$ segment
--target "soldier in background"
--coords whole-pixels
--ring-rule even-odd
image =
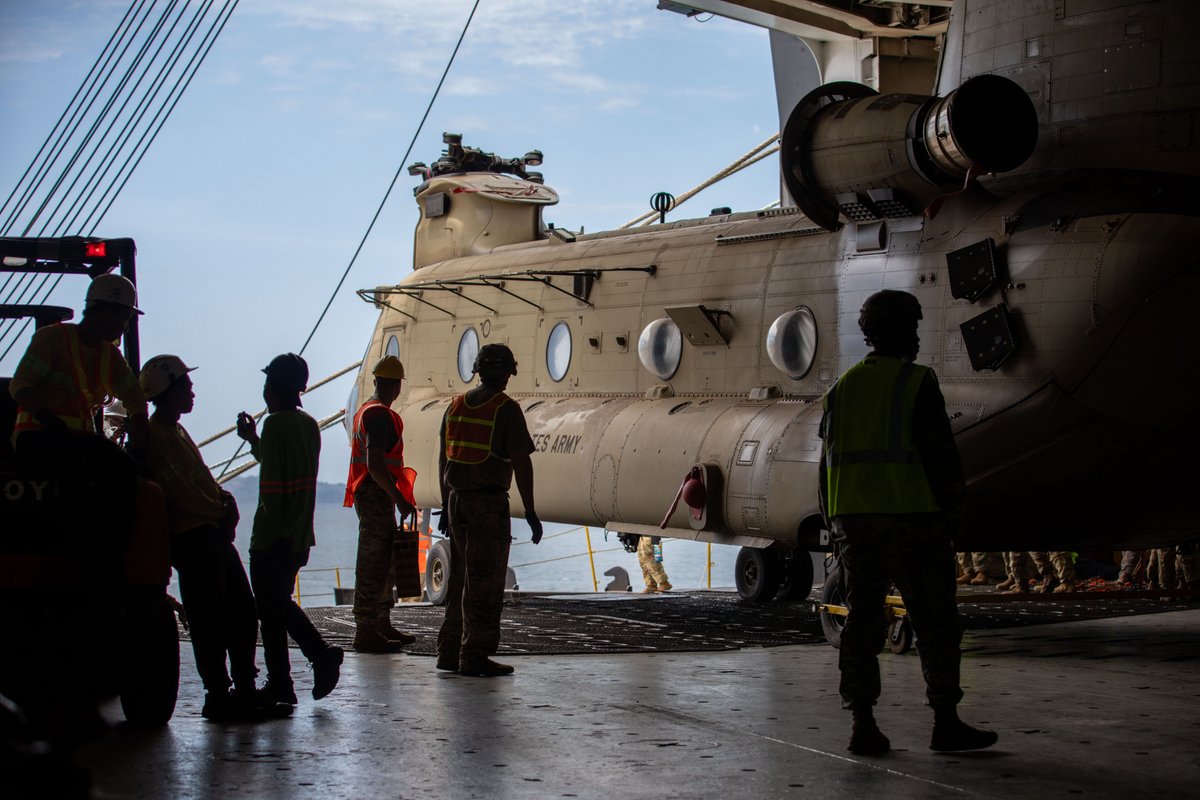
[[[488,344],[481,348],[472,367],[482,384],[453,399],[442,422],[439,470],[443,508],[440,526],[449,528],[451,555],[445,618],[437,640],[437,668],[473,676],[489,677],[512,674],[513,667],[489,659],[498,649],[504,585],[511,537],[508,491],[514,476],[535,545],[541,540],[542,526],[535,512],[531,455],[534,448],[521,408],[504,393],[510,377],[517,374],[517,364],[511,350],[503,344]]]
[[[956,708],[962,697],[959,679],[961,629],[957,615],[953,538],[961,524],[965,492],[964,476],[938,383],[931,369],[914,363],[919,347],[917,325],[922,316],[918,300],[910,293],[887,290],[869,296],[861,309],[859,325],[872,352],[840,378],[824,397],[820,433],[824,442],[819,472],[821,506],[839,553],[839,567],[848,613],[839,651],[842,704],[853,713],[854,724],[848,750],[861,755],[880,755],[890,749],[890,740],[879,730],[872,711],[881,691],[877,655],[886,630],[884,601],[891,581],[897,584],[913,627],[934,720],[930,748],[939,752],[985,748],[997,742],[996,733],[971,727],[959,719]]]
[[[640,536],[637,548],[638,563],[642,571],[645,584],[643,593],[668,592],[672,587],[661,561],[661,541],[660,537]]]
[[[350,463],[344,505],[354,507],[359,520],[359,528],[353,613],[356,625],[353,647],[357,652],[378,653],[395,652],[416,641],[416,637],[395,629],[391,624],[392,588],[389,576],[392,568],[396,534],[396,509],[400,510],[401,519],[416,512],[413,485],[417,473],[403,464],[403,420],[390,407],[400,393],[405,371],[399,358],[389,355],[377,362],[373,369],[375,392],[358,410],[353,421]]]

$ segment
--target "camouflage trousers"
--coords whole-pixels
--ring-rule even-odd
[[[379,623],[388,620],[393,602],[391,589],[393,582],[392,571],[393,549],[397,526],[395,504],[385,491],[368,478],[357,490],[354,500],[354,507],[359,520],[359,535],[357,553],[353,613],[357,627],[372,629]]]
[[[1063,583],[1074,582],[1076,578],[1073,558],[1069,552],[1062,551],[1048,552],[1032,551],[1028,554],[1033,561],[1039,573],[1044,579],[1052,577]]]
[[[1160,588],[1170,590],[1181,586],[1187,588],[1195,586],[1200,578],[1197,559],[1197,546],[1193,544],[1159,549],[1152,551],[1148,571],[1148,579]]]
[[[848,614],[842,634],[839,653],[840,691],[844,709],[868,708],[875,705],[881,691],[877,656],[886,636],[885,598],[892,583],[900,590],[914,631],[929,703],[934,709],[954,708],[963,697],[959,682],[961,629],[956,606],[955,555],[947,529],[939,514],[911,514],[903,515],[845,515],[832,520],[833,539],[839,550],[839,566]]]
[[[650,536],[640,536],[637,551],[638,562],[643,574],[644,581],[647,587],[653,587],[669,583],[668,577],[662,564],[655,558],[652,540]]]
[[[445,617],[438,636],[437,649],[439,660],[477,663],[496,652],[499,644],[502,607],[506,572],[511,541],[510,512],[506,492],[463,492],[452,490],[447,503],[450,519],[450,566]]]

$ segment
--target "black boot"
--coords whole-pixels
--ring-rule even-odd
[[[998,733],[973,727],[961,721],[953,708],[942,711],[935,711],[935,720],[930,745],[931,750],[942,752],[952,752],[983,749],[991,746],[998,741]]]
[[[851,738],[847,750],[858,755],[871,756],[882,755],[890,750],[890,741],[879,729],[873,716],[873,712],[869,708],[865,710],[854,710],[853,715],[854,719]]]

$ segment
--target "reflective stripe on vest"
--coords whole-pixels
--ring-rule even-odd
[[[353,505],[355,493],[369,475],[367,460],[367,438],[363,423],[363,418],[366,411],[377,406],[385,409],[390,416],[397,435],[397,440],[394,446],[384,453],[384,462],[388,472],[393,476],[397,487],[408,502],[415,507],[414,486],[417,473],[412,469],[404,466],[403,449],[403,424],[399,414],[373,397],[361,406],[354,418],[352,431],[350,464],[344,501],[344,506],[349,507]]]
[[[53,326],[61,332],[70,367],[70,372],[58,371],[52,363],[44,381],[61,387],[72,386],[76,392],[71,400],[60,405],[44,409],[59,417],[70,430],[79,433],[93,433],[95,429],[93,417],[95,410],[103,406],[113,384],[111,348],[103,341],[96,349],[98,353],[94,382],[84,364],[76,325],[59,323]],[[44,427],[38,420],[23,409],[18,408],[14,429],[14,437],[22,431],[40,430]]]
[[[447,459],[454,462],[468,464],[481,464],[492,454],[492,441],[499,409],[510,399],[503,393],[498,393],[478,407],[473,407],[466,401],[466,395],[457,396],[451,403],[446,420],[445,442]]]
[[[826,415],[825,442],[827,512],[831,518],[845,514],[885,514],[934,512],[939,510],[912,436],[912,419],[919,390],[929,371],[926,367],[891,357],[869,356],[845,373],[822,400]]]

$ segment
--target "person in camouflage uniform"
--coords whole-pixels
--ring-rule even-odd
[[[668,591],[672,588],[662,563],[657,559],[655,551],[656,537],[640,536],[637,548],[638,563],[642,571],[646,587],[642,593],[651,593],[663,591]]]
[[[521,408],[504,393],[510,377],[516,374],[517,364],[509,347],[499,344],[489,344],[480,349],[472,370],[479,375],[482,384],[453,399],[442,422],[439,467],[443,505],[440,527],[449,530],[451,554],[445,618],[438,635],[436,668],[472,676],[488,677],[512,674],[514,668],[488,658],[498,650],[504,586],[511,535],[508,490],[514,477],[535,545],[541,540],[542,526],[535,511],[531,459],[534,447]]]
[[[1060,551],[1049,552],[1031,551],[1029,555],[1042,579],[1040,584],[1034,588],[1034,592],[1052,592],[1057,593],[1074,592],[1076,585],[1076,575],[1074,565],[1074,558],[1070,552]]]
[[[389,355],[379,360],[373,368],[375,392],[355,414],[352,431],[351,455],[344,505],[354,507],[359,520],[359,533],[353,613],[357,625],[353,645],[357,652],[376,653],[394,652],[416,641],[416,636],[395,629],[391,623],[394,542],[397,536],[396,509],[404,517],[415,512],[413,489],[415,472],[403,464],[403,421],[391,407],[400,394],[405,369],[398,357]],[[401,540],[411,548],[418,546],[414,535]]]
[[[878,728],[873,711],[881,690],[877,656],[886,631],[885,598],[893,581],[902,595],[914,631],[934,722],[930,748],[939,752],[985,748],[997,742],[997,734],[969,726],[958,717],[961,628],[957,616],[953,537],[961,524],[965,492],[964,475],[937,380],[931,369],[913,363],[919,348],[917,325],[922,316],[918,300],[910,293],[888,290],[871,295],[862,307],[858,323],[872,352],[843,375],[824,397],[820,433],[824,443],[819,468],[821,507],[838,551],[838,575],[849,611],[842,634],[839,655],[842,705],[852,712],[854,722],[848,750],[860,755],[880,755],[890,750],[890,741]]]

